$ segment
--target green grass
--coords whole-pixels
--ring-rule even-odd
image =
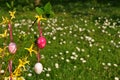
[[[64,13],[56,11],[57,15],[53,18],[51,18],[44,22],[42,22],[43,34],[46,38],[47,40],[47,44],[45,48],[41,50],[40,51],[41,57],[42,55],[40,62],[43,64],[44,70],[41,74],[37,75],[34,71],[33,68],[35,64],[37,61],[35,53],[31,58],[29,55],[28,60],[30,60],[30,65],[26,65],[27,69],[29,66],[29,70],[25,71],[21,76],[22,76],[27,80],[119,80],[114,78],[116,78],[116,77],[120,79],[120,47],[120,18],[119,16],[115,17],[112,15],[119,15],[120,13],[119,12],[120,8],[110,7],[108,7],[104,8],[105,4],[103,7],[101,5],[95,8],[93,12],[91,9],[92,7],[89,3],[88,5],[87,3],[85,8],[82,4],[78,6],[79,3],[71,4],[64,6],[61,10],[65,9]],[[19,12],[17,12],[16,17],[16,21],[15,19],[14,24],[20,24],[16,28],[13,24],[13,34],[14,40],[16,43],[18,47],[17,53],[14,56],[13,61],[13,71],[15,68],[18,64],[18,59],[24,57],[29,54],[24,48],[29,47],[36,39],[36,35],[37,37],[39,33],[37,28],[37,24],[36,24],[31,28],[35,31],[31,31],[32,30],[28,28],[28,25],[31,25],[34,18],[35,12],[26,12],[25,13]],[[7,55],[3,58],[4,59],[0,58],[0,63],[3,67],[0,69],[6,70],[6,69],[8,65],[8,61],[13,55],[9,55],[8,57]],[[8,35],[7,39],[0,38],[0,48],[4,47],[3,42],[7,45],[9,44],[9,37]],[[1,25],[0,29],[0,33],[3,33],[3,30],[7,29],[9,27],[2,27]],[[56,68],[55,66],[56,62],[59,66],[59,68]],[[7,74],[6,72],[5,77],[9,75],[7,69]],[[30,72],[32,75],[30,78],[28,75]],[[27,34],[24,38],[22,35],[24,34]],[[109,11],[113,11],[110,14]],[[1,14],[4,16],[4,12]],[[5,62],[5,64],[1,64],[3,62]],[[0,76],[4,76],[1,73]],[[68,7],[70,10],[67,11]],[[19,38],[19,36],[22,36],[22,37]],[[54,7],[58,7],[60,6],[56,6]],[[71,7],[69,6],[72,5]],[[1,52],[0,55],[2,54]]]

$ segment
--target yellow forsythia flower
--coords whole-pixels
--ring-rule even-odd
[[[16,11],[9,11],[10,17],[11,15],[11,20],[15,18],[15,15]]]
[[[3,17],[2,15],[2,23],[1,21],[0,25],[5,24],[6,24],[10,21],[9,20],[7,17]]]
[[[0,34],[0,38],[4,38],[7,37],[7,29],[6,31],[5,29],[3,34]]]
[[[19,59],[19,63],[18,68],[22,68],[20,67],[24,68],[25,71],[25,64],[29,64],[30,61],[27,60],[27,57],[26,57],[22,59]]]
[[[46,18],[43,18],[41,14],[40,16],[38,15],[34,16],[37,18],[37,22],[39,22],[41,20],[46,20]]]
[[[33,48],[34,44],[33,44],[29,47],[31,48],[24,48],[29,51],[30,56],[32,56],[32,52],[35,52],[33,53],[37,54],[37,51],[33,50]]]
[[[19,64],[12,74],[13,77],[17,77],[21,75],[21,72],[27,70],[25,68],[25,64],[29,64],[30,61],[27,60],[27,57],[26,57],[22,59],[19,59]],[[22,70],[23,67],[24,70]]]
[[[12,80],[25,80],[24,77],[12,77]],[[4,80],[10,80],[10,77],[5,77]]]
[[[6,50],[7,46],[6,46],[2,49],[1,47],[0,50],[0,57],[2,57],[2,52]]]

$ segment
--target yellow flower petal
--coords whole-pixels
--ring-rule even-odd
[[[32,52],[35,52],[33,53],[37,54],[37,51],[33,50],[33,48],[34,44],[33,44],[29,47],[31,48],[24,48],[29,51],[30,56],[32,56]]]
[[[5,29],[3,34],[0,34],[0,38],[4,38],[7,37],[7,29],[6,31]]]
[[[3,51],[2,47],[1,49],[0,47],[0,53],[4,52]]]
[[[27,57],[20,59],[19,60],[19,64],[15,70],[14,69],[13,76],[16,76],[17,77],[21,75],[21,72],[26,70],[25,67],[26,64],[29,64],[30,61],[27,60]],[[25,70],[22,70],[23,69]]]
[[[16,12],[16,11],[11,12],[13,11],[9,11],[10,17],[11,15],[11,20],[15,18],[15,16],[14,16]]]
[[[9,20],[7,17],[3,17],[2,15],[2,23],[1,21],[0,25],[4,24],[8,24]]]
[[[38,16],[39,15],[34,16],[37,18],[37,22],[38,22],[42,20],[46,20],[46,18],[43,18],[42,15]]]
[[[27,57],[26,57],[22,59],[19,59],[19,67],[21,67],[25,68],[25,64],[29,64],[30,61],[27,61]]]

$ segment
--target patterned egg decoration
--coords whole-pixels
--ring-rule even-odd
[[[42,36],[38,38],[37,41],[37,46],[42,49],[46,46],[46,41],[45,37]]]
[[[39,63],[39,62],[35,64],[34,69],[37,74],[39,74],[43,71],[43,67],[41,63]]]
[[[17,47],[15,43],[13,42],[11,42],[8,47],[8,49],[11,54],[15,54],[17,49]]]

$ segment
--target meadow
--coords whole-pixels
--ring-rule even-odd
[[[118,7],[114,7],[109,4],[107,5],[94,5],[94,6],[90,4],[72,3],[68,3],[70,4],[65,6],[61,5],[58,5],[54,6],[55,16],[46,20],[41,22],[41,26],[43,30],[43,35],[46,39],[47,40],[47,44],[45,48],[40,50],[41,59],[40,60],[44,68],[41,74],[37,74],[35,73],[33,68],[36,62],[37,62],[36,55],[34,54],[33,53],[30,57],[28,51],[24,48],[29,48],[36,40],[37,37],[39,37],[39,33],[38,28],[36,23],[32,26],[31,26],[34,21],[34,17],[36,13],[35,11],[20,12],[16,12],[16,18],[13,22],[12,24],[14,41],[17,45],[18,49],[15,55],[11,55],[7,50],[4,57],[5,58],[1,57],[0,58],[0,80],[2,80],[4,76],[9,76],[9,73],[7,69],[9,59],[13,58],[13,70],[16,68],[19,62],[19,59],[23,58],[23,57],[28,56],[28,58],[30,62],[30,64],[25,66],[27,70],[23,72],[21,76],[22,76],[27,80],[120,80],[120,11],[119,13],[120,8]],[[10,40],[8,34],[7,38],[0,38],[0,48],[3,48],[9,44]],[[8,28],[7,25],[1,25],[0,28],[0,34],[4,33],[4,30]],[[2,17],[7,12],[3,10],[4,11],[1,11],[0,17]],[[3,54],[1,53],[0,53],[0,57]],[[7,13],[6,16],[8,16]]]

